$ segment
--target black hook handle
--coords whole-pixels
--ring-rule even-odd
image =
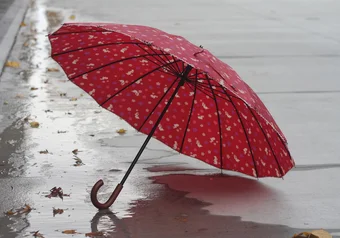
[[[108,200],[104,203],[99,202],[97,198],[97,195],[99,190],[104,184],[103,180],[98,180],[92,188],[91,193],[91,201],[94,206],[100,210],[103,210],[109,208],[115,201],[121,191],[123,187],[123,185],[122,184],[118,184]]]

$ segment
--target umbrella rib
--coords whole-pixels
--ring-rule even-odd
[[[247,143],[249,147],[249,148],[252,158],[254,164],[255,174],[256,172],[256,177],[259,177],[255,159],[251,145],[246,129],[243,122],[237,109],[235,104],[234,103],[231,98],[232,96],[228,94],[226,90],[222,87],[224,86],[220,86],[225,93],[229,98],[231,103],[234,108],[239,119],[245,135],[246,137]]]
[[[184,131],[184,133],[180,149],[180,153],[182,153],[183,148],[187,132],[187,130],[189,126],[191,120],[193,109],[195,104],[196,92],[197,88],[196,87],[196,81],[195,83],[194,94],[193,96],[192,103],[189,115],[188,121],[186,127]],[[192,85],[188,84],[191,89],[190,85],[191,86]],[[197,68],[196,70],[196,75],[197,73]]]
[[[211,98],[212,100],[213,98],[212,96],[208,94],[208,88],[204,87],[200,84],[197,84],[197,88],[203,93],[207,96]],[[224,100],[229,101],[230,101],[230,100],[221,96],[216,94],[216,96]],[[220,91],[216,90],[217,91],[221,93]],[[192,83],[191,81],[190,83]]]
[[[153,109],[149,114],[142,124],[139,128],[138,131],[142,131],[141,130],[152,114],[163,100],[167,94],[174,85],[177,80],[178,79],[174,80],[170,86],[167,90],[163,95],[161,98],[157,103]]]
[[[168,62],[164,61],[164,62],[160,60],[161,59],[161,56],[160,58],[159,56],[160,59],[157,58],[153,56],[152,57],[152,58],[159,62],[162,66],[163,65]],[[169,71],[170,71],[174,74],[171,76],[176,75],[176,70],[175,70],[171,67],[169,67]],[[137,46],[145,52],[149,54],[150,55],[151,55],[150,52],[149,52],[145,49],[142,47],[138,45]],[[158,64],[154,62],[149,59],[146,60],[148,60],[156,64]],[[155,51],[152,52],[156,53]],[[164,53],[163,51],[162,53]]]
[[[181,72],[181,70],[177,63],[177,61],[176,64],[175,64],[178,71],[179,72]],[[173,60],[176,61],[176,59],[173,55],[171,55]]]
[[[84,73],[69,78],[71,81],[76,78],[92,72],[98,70],[99,70],[105,67],[118,63],[133,59],[147,56],[149,55],[140,55],[138,56],[130,57],[119,60],[112,62],[109,63],[96,68],[90,70]]]
[[[147,45],[148,48],[155,53],[158,53],[150,46],[152,45]],[[163,64],[167,62],[164,60],[163,60],[160,56],[159,59]],[[172,72],[176,72],[176,69],[172,67],[168,67],[174,71]],[[166,52],[162,51],[164,50],[159,49],[163,54],[166,54]],[[179,75],[180,72],[181,71],[177,72]],[[163,56],[167,57],[165,55]],[[169,60],[168,57],[167,59]],[[168,55],[170,55],[169,53]],[[155,56],[154,58],[156,58]]]
[[[220,168],[223,169],[223,163],[222,156],[223,158],[222,152],[223,148],[222,147],[222,135],[221,122],[220,115],[219,111],[218,104],[214,91],[214,88],[213,90],[212,85],[209,80],[208,80],[212,95],[213,95],[213,99],[215,103],[217,116],[218,120],[219,129],[220,145],[220,164],[221,164]]]
[[[97,30],[88,30],[84,31],[79,31],[67,32],[55,33],[48,35],[51,36],[66,35],[70,34],[81,33],[89,33],[102,32],[100,33],[105,32],[110,32],[114,33],[114,31],[109,31],[105,30],[101,31]]]
[[[162,68],[163,67],[158,67],[154,69],[143,75],[139,77],[135,80],[130,83],[121,89],[113,95],[111,96],[102,103],[99,105],[102,106],[114,97],[130,86],[135,83],[139,80],[143,78],[144,77],[145,77]]]
[[[247,108],[249,109],[253,116],[260,128],[267,142],[267,144],[268,144],[273,155],[277,164],[282,178],[284,175],[284,174],[281,167],[275,154],[273,149],[265,132],[261,124],[258,120],[255,114],[250,107],[246,104]]]
[[[103,46],[120,45],[125,44],[123,45],[128,44],[134,44],[138,45],[136,44],[146,45],[145,43],[133,42],[112,42],[114,43],[101,44],[89,46],[81,48],[79,48],[72,50],[59,53],[52,54],[51,56],[53,57],[55,56],[59,56],[64,54],[71,53],[83,50],[85,50],[98,47],[98,48]]]

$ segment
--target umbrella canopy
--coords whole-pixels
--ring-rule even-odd
[[[133,25],[94,23],[73,23],[65,25],[49,36],[52,48],[52,58],[59,63],[71,81],[92,96],[99,105],[121,117],[139,131],[153,137],[181,153],[195,158],[221,169],[236,171],[255,177],[282,177],[295,165],[287,147],[287,140],[269,112],[257,95],[239,76],[232,68],[214,56],[207,50],[194,45],[181,36],[173,35],[152,27]]]

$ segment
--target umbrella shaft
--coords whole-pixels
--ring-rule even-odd
[[[142,146],[128,169],[122,180],[120,184],[123,185],[127,179],[133,168],[137,162],[142,153],[153,135],[162,119],[170,105],[180,88],[180,87],[184,85],[186,78],[192,68],[192,67],[188,65],[184,70],[182,74],[178,76],[176,80],[180,78],[180,80],[174,92],[168,101],[166,105],[158,119],[154,125],[151,131],[148,135]]]

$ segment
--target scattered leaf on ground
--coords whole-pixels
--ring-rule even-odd
[[[55,216],[57,214],[61,214],[65,211],[62,209],[57,208],[59,209],[57,209],[53,208],[53,216]]]
[[[5,105],[8,105],[8,102],[6,101],[5,100],[3,104]]]
[[[126,133],[126,130],[122,128],[116,131],[116,132],[121,135]]]
[[[33,128],[37,128],[41,125],[37,122],[35,121],[31,122],[30,121],[30,126]]]
[[[65,83],[69,80],[57,80],[60,82],[64,82]]]
[[[93,112],[96,114],[102,113],[100,112],[102,111],[97,110]]]
[[[49,153],[47,149],[43,151],[39,151],[40,154],[48,154]]]
[[[77,155],[79,151],[77,150],[79,149],[75,149],[71,152],[76,155]]]
[[[68,194],[64,194],[62,188],[60,187],[56,188],[58,187],[53,187],[50,191],[50,193],[51,194],[44,196],[49,198],[54,197],[60,197],[62,200],[64,196],[69,196]]]
[[[25,206],[21,208],[17,209],[15,210],[17,211],[13,211],[13,209],[12,209],[8,211],[4,213],[9,216],[16,215],[24,214],[28,214],[32,209],[29,205],[25,204]]]
[[[65,93],[60,93],[61,98],[62,97],[68,95]]]
[[[20,26],[22,27],[27,26],[25,22],[21,22]]]
[[[75,155],[74,154],[75,159],[74,157],[75,162],[74,166],[80,166],[84,165],[84,164],[80,158]]]
[[[67,133],[67,131],[62,131],[58,130],[57,132],[58,134]]]
[[[59,72],[59,69],[57,68],[47,68],[47,72]]]
[[[75,97],[73,97],[69,100],[72,101],[77,101],[77,98]]]
[[[52,112],[50,113],[54,112],[49,109],[45,110],[45,113],[50,112]]]
[[[75,18],[75,15],[72,15],[68,18],[71,20],[75,20],[76,16]]]
[[[18,94],[14,97],[17,98],[23,98],[25,97],[21,94]]]
[[[28,47],[29,45],[28,41],[26,41],[23,45],[24,47]]]
[[[102,232],[89,232],[91,233],[86,233],[85,236],[87,237],[91,237],[104,236],[104,233]]]
[[[46,80],[42,83],[46,84],[50,81],[48,80]]]
[[[20,67],[20,63],[16,61],[7,61],[5,65],[6,67],[19,68]]]
[[[81,97],[85,96],[83,95],[85,94],[80,94]]]
[[[31,232],[33,236],[33,237],[40,238],[44,238],[44,236],[40,233],[38,232],[40,231],[35,231],[37,232]]]
[[[15,214],[15,211],[14,213],[12,208],[11,210],[10,210],[4,213],[7,215],[10,216]]]
[[[71,112],[67,112],[64,114],[71,115],[73,114]]]
[[[65,230],[61,232],[64,234],[77,234],[79,233],[75,231],[77,230]]]
[[[90,134],[89,136],[94,137],[95,135],[94,134]]]
[[[32,91],[37,90],[39,89],[35,87],[31,87],[30,90]]]

